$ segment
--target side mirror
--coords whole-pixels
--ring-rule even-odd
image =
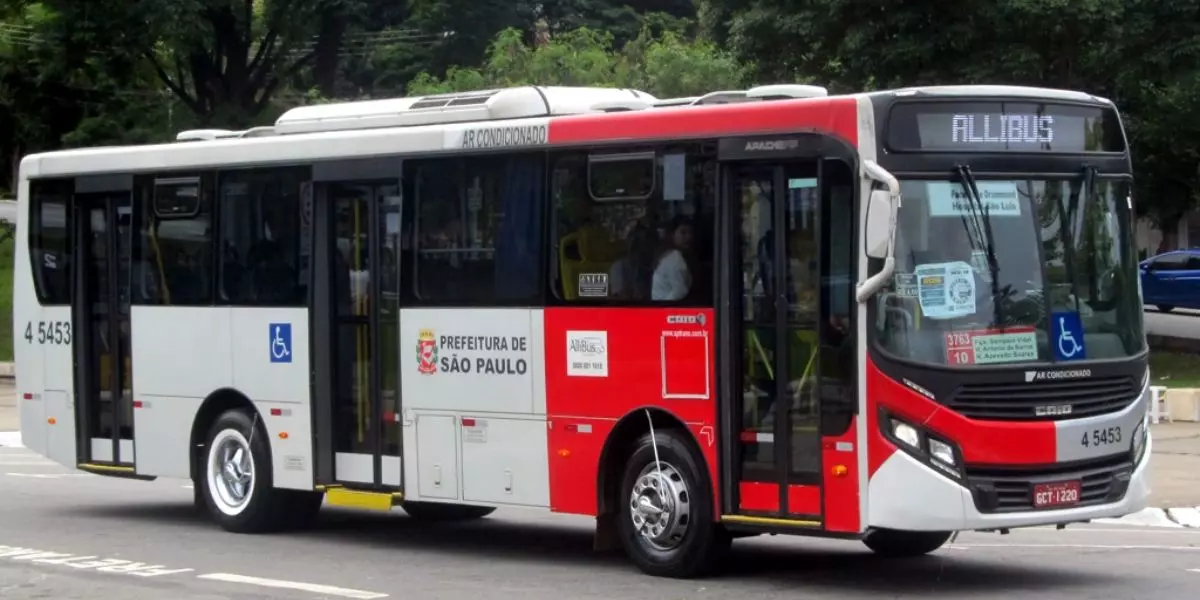
[[[882,259],[889,255],[889,247],[892,242],[892,204],[890,194],[887,190],[875,189],[870,194],[867,209],[864,237],[865,251],[870,258]]]

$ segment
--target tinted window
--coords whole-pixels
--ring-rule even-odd
[[[414,232],[416,255],[415,275],[417,296],[423,301],[509,303],[533,302],[538,299],[542,241],[541,214],[544,198],[544,156],[540,154],[441,159],[412,163],[408,176],[412,178],[417,211]]]
[[[139,233],[134,257],[135,263],[134,297],[137,303],[160,305],[211,305],[213,283],[212,176],[187,175],[179,177],[165,177],[138,179]]]
[[[1186,268],[1187,254],[1172,254],[1159,257],[1153,261],[1152,266],[1154,270],[1164,271],[1171,270],[1183,270]]]
[[[712,239],[716,195],[715,160],[698,145],[628,153],[629,160],[618,160],[610,153],[589,156],[586,152],[561,153],[554,157],[551,196],[553,205],[552,248],[552,278],[557,296],[569,302],[679,303],[700,306],[712,305],[713,246]],[[620,183],[613,183],[616,174],[621,174]]]
[[[70,300],[71,278],[71,251],[68,208],[73,190],[73,181],[34,181],[30,183],[31,211],[31,223],[29,241],[30,257],[35,286],[39,300],[44,304],[68,304]]]
[[[220,291],[222,300],[231,304],[261,306],[299,306],[307,304],[307,297],[311,248],[311,185],[307,168],[298,167],[224,172],[220,173]]]

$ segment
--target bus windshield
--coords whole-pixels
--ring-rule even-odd
[[[1087,171],[1075,179],[988,179],[964,168],[941,179],[902,179],[903,203],[897,219],[896,274],[878,297],[877,316],[873,321],[876,339],[883,349],[903,359],[942,365],[959,366],[1029,363],[1067,363],[1081,360],[1123,358],[1139,353],[1144,347],[1143,320],[1133,236],[1129,180],[1109,178]]]

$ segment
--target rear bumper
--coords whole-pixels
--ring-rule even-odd
[[[867,527],[920,531],[957,531],[1027,527],[1119,517],[1140,511],[1146,507],[1150,491],[1148,465],[1152,450],[1152,439],[1148,433],[1144,454],[1140,463],[1134,466],[1126,490],[1119,500],[1100,504],[1056,510],[1027,510],[1007,512],[982,512],[978,509],[974,495],[963,485],[936,471],[903,452],[894,452],[871,477],[869,485]]]

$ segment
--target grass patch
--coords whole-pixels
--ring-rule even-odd
[[[1152,351],[1149,358],[1151,379],[1151,384],[1182,388],[1193,388],[1200,387],[1200,354],[1160,351]]]

